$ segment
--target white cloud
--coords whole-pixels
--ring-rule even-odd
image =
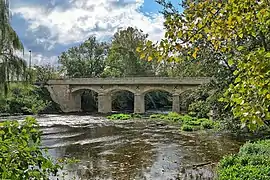
[[[56,56],[52,56],[48,57],[43,55],[39,53],[31,53],[31,64],[32,66],[37,65],[58,65],[58,57]],[[23,58],[26,62],[28,66],[30,62],[30,54],[28,48],[27,50],[26,48],[24,53],[20,51],[17,51],[15,54],[21,58]]]
[[[69,0],[69,8],[57,6],[52,9],[48,9],[44,6],[38,5],[33,6],[25,5],[26,6],[21,5],[12,9],[13,13],[22,17],[29,23],[28,31],[35,32],[40,31],[40,27],[47,28],[49,31],[49,36],[45,38],[37,38],[37,43],[50,44],[47,48],[49,50],[53,48],[56,43],[63,45],[67,45],[84,41],[86,39],[91,35],[95,35],[99,39],[104,39],[104,37],[112,36],[117,30],[117,28],[123,27],[124,28],[131,26],[136,27],[143,30],[144,32],[149,34],[149,38],[153,40],[157,40],[161,39],[164,33],[163,28],[163,22],[164,20],[161,14],[150,14],[146,15],[139,11],[139,9],[142,5],[144,0]]]

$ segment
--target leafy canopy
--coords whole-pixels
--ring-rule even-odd
[[[87,40],[83,43],[77,47],[73,47],[71,48],[67,51],[62,53],[60,57],[59,56],[59,61],[63,66],[62,65],[62,70],[66,71],[67,76],[75,78],[82,77],[99,77],[102,72],[103,72],[105,60],[107,52],[108,45],[106,43],[98,42],[95,37],[92,36]]]
[[[126,29],[117,31],[114,35],[112,41],[111,46],[109,50],[107,59],[106,60],[106,66],[104,70],[103,76],[115,77],[132,76],[145,76],[152,75],[153,71],[152,64],[146,61],[141,61],[139,53],[136,50],[137,47],[145,42],[148,36],[147,34],[143,34],[141,30],[135,28],[129,27]]]
[[[143,48],[139,48],[138,51],[142,51],[143,56],[148,56],[162,60],[173,61],[178,58],[179,53],[187,51],[186,57],[197,58],[204,50],[200,47],[206,45],[212,48],[214,53],[218,53],[222,55],[223,59],[217,59],[218,62],[233,69],[233,79],[223,98],[221,100],[229,104],[235,117],[241,120],[243,126],[247,125],[250,129],[254,130],[258,127],[263,126],[270,118],[269,108],[270,104],[270,8],[270,3],[266,0],[251,1],[247,0],[206,1],[197,1],[187,0],[185,3],[185,10],[180,14],[170,10],[166,11],[165,15],[166,19],[165,24],[166,32],[165,37],[161,42],[154,44],[150,41],[146,42]]]

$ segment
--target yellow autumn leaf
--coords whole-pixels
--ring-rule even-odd
[[[140,56],[140,60],[141,59],[145,58],[146,54],[144,53],[143,52]]]
[[[197,51],[194,51],[192,55],[192,57],[196,59],[197,55]]]
[[[148,56],[148,61],[152,61],[153,58],[150,56]]]
[[[233,17],[231,16],[230,15],[227,22],[228,26],[231,26],[232,24]]]
[[[196,59],[198,50],[200,49],[196,48],[195,49],[195,50],[192,55],[192,57]]]

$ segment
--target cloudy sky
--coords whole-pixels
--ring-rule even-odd
[[[57,64],[57,57],[62,52],[73,46],[75,46],[87,39],[89,36],[94,35],[101,41],[107,41],[116,32],[118,28],[124,28],[130,26],[136,27],[143,30],[146,33],[148,33],[151,40],[158,40],[163,37],[164,33],[163,27],[164,17],[158,12],[162,8],[153,0],[11,0],[12,21],[12,25],[21,39],[27,52],[31,49],[33,53],[32,57],[35,64]],[[181,0],[172,0],[173,3],[177,4]],[[28,53],[26,53],[25,58],[28,59]]]

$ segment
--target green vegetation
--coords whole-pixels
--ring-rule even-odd
[[[21,180],[22,179],[48,179],[52,176],[60,176],[59,171],[63,168],[66,163],[70,163],[75,162],[75,160],[69,159],[63,159],[58,162],[54,162],[41,147],[41,132],[35,119],[31,117],[27,117],[24,121],[20,123],[17,121],[6,121],[0,123],[0,178],[3,179]]]
[[[171,122],[176,122],[181,124],[181,130],[186,131],[193,131],[205,129],[209,129],[218,128],[219,126],[219,122],[217,122],[210,120],[206,118],[200,118],[194,117],[187,115],[179,115],[181,114],[171,112],[166,115],[162,114],[154,114],[150,116],[150,119],[163,120],[165,120]]]
[[[127,120],[137,118],[141,118],[143,117],[139,114],[125,114],[121,113],[119,114],[115,114],[108,116],[107,115],[107,119],[114,120]]]
[[[1,93],[0,96],[0,114],[36,114],[42,111],[47,107],[51,105],[48,101],[44,100],[44,95],[42,95],[42,90],[41,88],[30,85],[16,84],[12,84],[8,93],[6,96],[1,96]]]
[[[262,140],[254,143],[249,142],[243,145],[240,149],[239,153],[235,155],[232,155],[224,157],[220,162],[218,168],[218,176],[220,180],[225,180],[229,179],[231,180],[254,179],[266,180],[270,179],[270,140]]]
[[[188,77],[214,77],[213,81],[195,90],[186,91],[181,94],[181,109],[185,111],[190,115],[180,115],[172,112],[167,115],[157,114],[151,115],[149,119],[158,119],[181,124],[181,131],[191,131],[216,128],[221,126],[226,129],[240,132],[244,129],[259,132],[268,128],[270,124],[270,28],[270,5],[268,1],[233,0],[223,1],[184,0],[182,4],[184,8],[182,13],[165,0],[156,0],[164,7],[163,12],[165,20],[165,38],[155,44],[148,40],[148,35],[137,29],[130,27],[117,31],[114,35],[111,42],[98,42],[96,38],[92,36],[78,46],[70,48],[59,56],[62,70],[56,70],[52,67],[48,66],[28,68],[25,61],[16,55],[15,51],[23,51],[23,45],[10,24],[9,1],[0,0],[0,113],[17,114],[15,113],[34,114],[42,112],[51,104],[50,99],[44,89],[33,86],[33,82],[46,81],[52,78],[61,78],[63,73],[69,78],[92,77],[120,77],[143,76]],[[243,146],[237,155],[227,157],[221,161],[219,171],[220,179],[269,179],[269,150],[269,141],[260,141],[256,143],[249,143]],[[1,157],[2,178],[15,178],[29,165],[38,166],[35,155],[28,157],[28,152],[17,158],[26,158],[21,165],[19,161],[13,167],[17,170],[3,168],[10,167]],[[1,130],[3,144],[10,143],[9,136],[14,139],[13,135],[6,136],[5,133],[13,133],[19,136],[24,135],[28,138],[18,138],[14,145],[20,148],[25,146],[24,140],[38,145],[39,141],[16,129],[20,129],[17,122],[7,123],[1,128],[12,127],[16,128],[7,131]],[[145,94],[146,108],[155,109],[171,104],[171,99],[168,93],[158,91]],[[133,110],[133,93],[120,92],[113,92],[113,107],[119,110],[124,108]],[[51,173],[55,166],[46,163],[45,172],[37,170],[27,171],[27,177],[42,177]],[[115,114],[107,117],[112,120],[125,120],[134,118],[138,115]],[[97,100],[96,96],[91,100],[85,102],[93,105],[84,104],[92,109],[97,109]],[[1,145],[4,157],[14,156],[7,147]],[[91,96],[95,93],[88,93],[82,92],[83,96]],[[24,81],[24,83],[9,83],[14,81]],[[18,143],[24,143],[21,147]]]
[[[5,95],[7,95],[9,88],[9,82],[12,80],[24,80],[27,78],[26,63],[25,61],[16,55],[15,56],[15,51],[23,51],[23,46],[18,36],[11,26],[10,22],[10,18],[9,1],[0,0],[0,92],[4,92]]]
[[[217,118],[228,119],[228,123],[234,123],[238,122],[237,128],[246,126],[253,131],[263,126],[269,125],[270,115],[270,96],[269,92],[270,82],[270,23],[270,5],[268,1],[233,0],[225,1],[195,1],[185,0],[182,4],[184,8],[183,12],[178,12],[176,8],[165,0],[157,0],[164,8],[163,13],[165,17],[165,38],[155,44],[150,41],[148,41],[136,50],[141,53],[141,57],[148,57],[148,60],[153,60],[175,62],[185,68],[191,66],[191,74],[197,74],[193,72],[196,67],[199,75],[215,77],[215,81],[212,82],[205,92],[209,92],[209,96],[205,98],[200,97],[203,101],[216,111]]]
[[[96,39],[95,37],[91,36],[83,43],[77,47],[70,48],[68,51],[62,53],[60,57],[59,58],[59,62],[63,65],[62,67],[62,71],[65,71],[67,76],[71,78],[94,77],[100,77],[100,76],[104,69],[105,63],[106,51],[107,53],[108,45],[105,43],[99,43]]]
[[[106,117],[109,119],[112,120],[125,120],[132,119],[132,116],[129,114],[124,114],[120,113],[122,114],[114,114]]]
[[[181,115],[177,113],[171,112],[167,114],[153,114],[148,117],[152,120],[161,120],[174,123],[178,123],[181,124],[181,130],[186,131],[194,131],[198,130],[219,128],[219,122],[217,122],[210,120],[206,118],[200,118],[194,117],[187,115]],[[124,114],[120,113],[122,114],[114,114],[106,117],[109,119],[112,120],[127,120],[135,118],[142,118],[140,115],[136,114]]]

